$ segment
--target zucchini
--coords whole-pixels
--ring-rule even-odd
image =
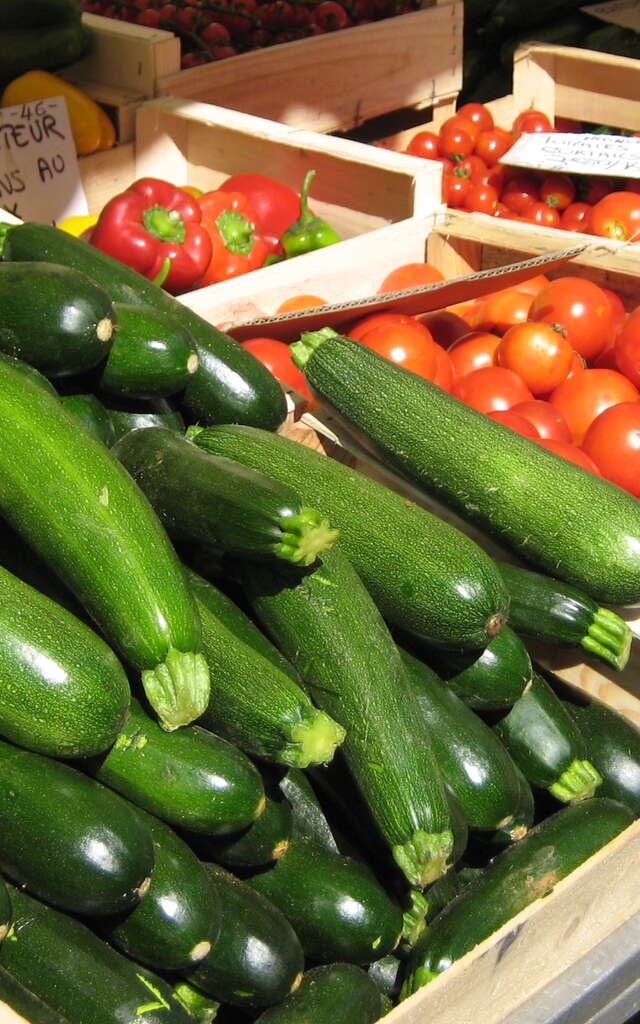
[[[200,720],[204,726],[221,735],[247,752],[278,763],[306,767],[310,764],[330,762],[337,746],[344,740],[344,728],[314,705],[298,683],[259,651],[256,646],[250,646],[217,617],[223,595],[213,586],[190,572],[188,577],[196,597],[202,628],[203,653],[216,684],[207,708]],[[244,613],[237,608],[233,616],[237,622]]]
[[[18,749],[0,740],[0,866],[9,877],[49,903],[74,913],[101,916],[118,912],[132,906],[148,888],[153,864],[153,848],[150,835],[125,800],[73,768],[37,754]]]
[[[14,368],[25,376],[33,383],[44,389],[49,395],[57,399],[59,398],[58,392],[52,383],[41,373],[36,368],[21,360],[17,359],[11,359],[11,363]],[[10,359],[8,355],[6,358]]]
[[[373,980],[383,997],[390,1000],[394,1005],[397,1001],[400,993],[403,962],[394,954],[390,954],[367,966],[368,976]]]
[[[629,658],[632,636],[630,628],[622,618],[610,609],[599,607],[594,600],[577,588],[547,576],[507,563],[497,563],[510,596],[509,621],[512,628],[518,632],[552,644],[580,646],[588,653],[599,658],[619,670],[624,668]]]
[[[406,651],[400,651],[422,714],[431,733],[434,751],[443,775],[459,802],[469,828],[483,831],[510,830],[513,825],[520,832],[523,823],[514,821],[520,802],[520,778],[515,764],[493,731],[451,691],[447,688],[427,666]]]
[[[125,303],[114,303],[119,328],[98,378],[98,389],[115,395],[142,398],[159,396],[166,397],[184,389],[190,375],[197,371],[198,359],[193,339],[177,319],[166,313]]]
[[[143,686],[164,727],[171,730],[199,716],[206,706],[209,693],[208,669],[199,651],[199,623],[197,611],[176,554],[154,512],[126,472],[64,406],[15,370],[10,361],[0,355],[0,513],[63,580],[98,625],[111,646],[142,673]]]
[[[200,1024],[209,1024],[216,1019],[217,1013],[220,1006],[219,1002],[197,990],[184,981],[178,981],[173,987],[173,996],[187,1012],[190,1018]]]
[[[89,30],[79,18],[41,27],[35,31],[30,27],[5,28],[0,31],[0,49],[2,53],[2,63],[0,67],[0,85],[6,85],[19,76],[34,69],[53,71],[78,61],[86,54],[90,47],[92,37]],[[36,260],[45,258],[34,254],[32,259]],[[65,264],[65,260],[46,261]],[[79,265],[77,269],[84,270]]]
[[[66,409],[79,419],[85,428],[98,440],[107,447],[111,447],[115,442],[115,431],[109,413],[94,394],[78,394],[62,395],[61,400]]]
[[[35,995],[21,982],[16,979],[4,968],[0,966],[0,1011],[4,1011],[7,1006],[18,1014],[17,1018],[8,1018],[11,1020],[28,1021],[32,1024],[73,1024],[70,1020],[49,1008],[42,1000]]]
[[[0,566],[0,682],[0,736],[41,754],[67,758],[86,757],[104,752],[116,739],[129,709],[130,691],[126,674],[112,651],[96,633],[63,607]]]
[[[302,566],[310,565],[338,536],[327,520],[303,504],[295,490],[255,471],[249,470],[235,462],[208,454],[175,432],[160,427],[131,432],[117,442],[112,451],[146,495],[171,536],[179,540],[199,541],[227,552],[251,558],[274,558]]]
[[[305,972],[299,987],[278,1006],[264,1011],[257,1019],[256,1024],[372,1024],[380,1019],[383,1011],[380,991],[365,971],[355,965],[347,963],[333,963],[312,968]]]
[[[533,792],[530,784],[518,766],[514,763],[519,785],[517,802],[513,820],[510,825],[503,829],[498,829],[491,835],[490,840],[494,845],[507,845],[524,837],[532,826],[535,816],[535,804]]]
[[[587,757],[588,750],[582,735],[560,700],[542,676],[534,672],[532,686],[513,706],[509,713],[494,726],[495,731],[530,783],[548,790],[557,800],[573,803],[593,796],[603,779]]]
[[[330,327],[304,336],[291,347],[294,359],[319,397],[352,423],[400,471],[519,553],[526,562],[586,591],[593,599],[610,604],[632,604],[640,601],[640,505],[636,498],[603,478],[587,472],[465,405],[432,383],[393,364],[358,342],[338,336]],[[557,508],[561,496],[562,512]]]
[[[0,29],[18,29],[39,28],[79,20],[81,16],[81,9],[80,0],[32,0],[26,5],[18,5],[12,0],[0,0]]]
[[[292,813],[292,824],[298,833],[311,839],[317,844],[331,852],[338,853],[339,849],[331,828],[307,775],[298,769],[291,767],[279,781],[279,787],[286,798]]]
[[[284,437],[248,427],[224,425],[207,429],[193,435],[194,443],[210,453],[236,460],[251,469],[260,470],[300,491],[305,502],[318,509],[341,533],[341,546],[387,620],[432,641],[449,646],[483,647],[503,623],[508,605],[506,591],[493,562],[486,553],[467,536],[398,493],[331,458],[326,457]]]
[[[293,834],[285,855],[270,866],[248,877],[249,884],[281,910],[290,922],[300,940],[306,956],[314,961],[325,962],[340,960],[361,964],[369,963],[392,951],[399,942],[403,927],[402,911],[381,886],[371,869],[361,861],[327,851],[310,840]]]
[[[143,400],[118,400],[113,396],[101,395],[101,402],[107,411],[112,425],[116,441],[131,430],[149,427],[164,427],[182,433],[186,427],[182,415],[164,398],[158,398]]]
[[[41,1024],[109,1024],[139,1021],[145,1024],[192,1024],[192,1020],[174,997],[170,985],[156,975],[124,957],[77,920],[52,908],[11,885],[9,889],[13,912],[13,927],[7,941],[0,946],[0,968],[30,995],[34,1004],[44,1006],[53,1016],[48,1019],[28,1018]]]
[[[263,813],[245,830],[225,836],[190,836],[189,841],[196,851],[201,860],[214,861],[232,870],[263,867],[279,859],[287,853],[293,826],[291,806],[274,783],[269,784],[264,778],[266,802]]]
[[[556,884],[627,827],[633,820],[633,814],[619,803],[606,799],[595,798],[562,809],[536,826],[520,841],[499,854],[477,880],[469,885],[434,920],[411,955],[401,996],[406,997],[447,969],[532,902],[552,892]]]
[[[275,430],[286,417],[286,400],[279,382],[254,356],[228,335],[219,330],[144,277],[108,255],[59,229],[35,222],[16,225],[3,225],[0,231],[0,257],[7,261],[36,260],[63,264],[81,270],[104,288],[114,301],[144,306],[174,316],[195,340],[199,362],[197,372],[191,376],[181,401],[191,420],[206,424],[221,422],[240,422]]]
[[[120,793],[133,803],[172,825],[208,834],[232,832],[247,826],[263,811],[265,798],[261,778],[256,768],[236,747],[197,725],[189,726],[169,735],[146,713],[137,701],[133,698],[129,716],[115,743],[105,755],[87,763],[88,770],[101,782]]]
[[[207,869],[212,885],[219,893],[222,916],[218,941],[204,959],[186,975],[186,981],[222,1002],[248,1009],[258,1009],[279,1003],[300,984],[304,961],[302,949],[298,938],[284,915],[266,898],[218,865],[208,864]]]
[[[432,750],[431,738],[411,691],[400,656],[375,604],[343,553],[335,546],[321,555],[317,566],[297,580],[258,564],[244,568],[244,587],[257,618],[300,674],[316,703],[347,730],[342,749],[348,766],[394,859],[414,887],[423,887],[445,871],[454,843],[450,811],[445,790]]]
[[[136,906],[125,915],[99,923],[100,933],[129,957],[155,970],[174,971],[190,968],[207,954],[217,940],[220,929],[220,914],[218,894],[211,885],[206,870],[184,841],[167,825],[138,808],[135,812],[151,835],[154,849],[154,867],[149,887]]]
[[[114,306],[107,292],[78,270],[44,262],[22,262],[18,263],[0,263],[0,351],[28,363],[48,377],[70,376],[95,367],[108,356],[117,322]]]
[[[640,817],[640,729],[621,714],[593,699],[587,706],[576,706],[563,701],[564,706],[579,729],[584,739],[591,761],[603,778],[597,795],[614,799],[628,806],[636,817]]]

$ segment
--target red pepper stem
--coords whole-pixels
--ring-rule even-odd
[[[155,205],[144,210],[143,215],[144,226],[148,232],[164,242],[176,242],[180,244],[184,244],[186,233],[184,222],[179,212],[174,209],[168,209],[159,205]]]
[[[153,279],[153,283],[159,287],[162,287],[170,272],[172,262],[170,258],[165,257],[161,267],[157,274]]]

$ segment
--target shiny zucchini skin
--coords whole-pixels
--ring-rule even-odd
[[[0,351],[28,363],[48,377],[68,376],[81,373],[96,366],[108,356],[117,320],[112,301],[107,292],[78,270],[45,262],[25,262],[21,263],[0,263]]]
[[[299,987],[278,1006],[264,1011],[257,1019],[256,1024],[372,1024],[380,1019],[383,1011],[380,989],[364,970],[350,963],[333,963],[312,968],[305,973]]]
[[[218,865],[206,864],[211,883],[218,893],[222,912],[221,927],[218,941],[204,959],[184,977],[189,983],[224,1003],[249,1009],[258,1009],[279,1003],[300,984],[304,962],[302,947],[292,927],[278,908],[248,885]]]
[[[134,1021],[149,1024],[194,1024],[174,996],[170,985],[144,967],[126,958],[79,921],[43,903],[17,888],[9,886],[14,918],[11,936],[0,948],[0,969],[7,973],[53,1016],[49,1019],[28,1018],[38,1024],[121,1024]]]
[[[510,846],[493,860],[477,881],[471,883],[434,920],[411,955],[402,994],[407,996],[439,975],[532,902],[550,893],[556,884],[626,828],[633,820],[633,814],[620,803],[597,797],[562,809],[533,828],[521,841]]]
[[[208,834],[226,834],[248,826],[264,809],[264,791],[259,772],[242,752],[222,738],[197,725],[186,727],[168,734],[145,711],[137,700],[132,699],[130,713],[115,743],[105,755],[88,762],[88,768],[98,780],[121,794],[134,804],[172,825]]]
[[[266,804],[263,812],[247,829],[225,836],[193,836],[188,839],[202,860],[215,862],[233,871],[240,869],[256,869],[267,865],[285,855],[290,843],[293,826],[293,819],[291,806],[274,783],[265,782]]]
[[[311,839],[317,844],[334,853],[339,853],[339,848],[331,828],[307,775],[298,769],[291,767],[278,783],[291,808],[293,824],[298,833]]]
[[[61,400],[66,409],[74,414],[93,436],[107,447],[111,447],[115,442],[115,431],[108,412],[94,394],[88,393],[86,394],[71,394],[62,396]]]
[[[211,885],[206,870],[186,843],[165,823],[137,808],[135,812],[151,835],[154,849],[154,866],[149,887],[135,907],[117,919],[99,922],[100,934],[131,958],[159,971],[176,971],[190,968],[207,954],[217,940],[220,929],[220,912],[218,894]]]
[[[221,425],[195,433],[193,442],[210,453],[234,459],[253,470],[259,470],[299,490],[305,502],[326,516],[341,533],[341,546],[387,620],[436,643],[473,648],[483,647],[504,622],[508,605],[506,590],[491,559],[474,541],[430,512],[378,482],[338,462],[282,436],[242,426]]]
[[[4,873],[42,899],[71,913],[100,916],[117,913],[134,905],[148,886],[154,860],[151,836],[124,799],[70,766],[0,741],[0,865]]]
[[[44,224],[25,223],[3,229],[0,239],[0,255],[4,261],[36,260],[63,264],[84,272],[106,290],[113,301],[145,306],[174,316],[194,338],[199,361],[198,370],[191,377],[182,399],[190,421],[205,424],[228,422],[246,423],[274,431],[286,418],[286,401],[280,384],[264,366],[235,340],[210,324],[141,275],[101,251],[62,231]]]
[[[636,817],[640,817],[640,729],[621,714],[593,699],[587,706],[576,706],[563,701],[564,706],[582,734],[590,759],[602,777],[602,782],[597,795],[614,799],[628,806]]]
[[[143,684],[166,729],[187,723],[200,714],[208,700],[208,670],[199,653],[199,623],[197,611],[175,552],[153,510],[124,469],[63,405],[16,371],[9,361],[0,355],[0,513],[67,585],[98,625],[112,647],[142,673]]]
[[[0,735],[14,743],[39,753],[56,757],[75,758],[99,754],[112,745],[122,726],[129,708],[130,692],[127,676],[113,652],[97,634],[69,611],[4,568],[0,567],[0,717]]]
[[[345,961],[365,965],[392,951],[398,943],[403,928],[402,912],[398,904],[391,899],[368,866],[359,860],[330,852],[304,837],[293,834],[285,855],[267,868],[250,876],[249,884],[278,907],[290,922],[300,940],[306,956],[317,962]]]
[[[125,400],[119,400],[109,395],[101,395],[101,401],[108,413],[115,436],[114,441],[123,436],[131,430],[149,427],[165,427],[181,433],[185,431],[185,422],[180,412],[171,405],[167,399],[157,398],[142,400],[129,399]]]
[[[30,364],[19,359],[15,359],[9,356],[5,357],[11,361],[11,365],[30,380],[42,388],[50,395],[55,398],[59,398],[58,392],[51,381],[43,374]]]
[[[189,378],[197,370],[198,360],[193,339],[175,318],[166,313],[127,303],[114,303],[118,326],[112,346],[98,376],[98,388],[111,394],[141,398],[170,396],[184,389]]]
[[[49,1007],[39,998],[31,992],[27,986],[12,976],[4,967],[0,966],[0,1011],[7,1006],[20,1015],[20,1019],[24,1019],[32,1024],[74,1024],[68,1018],[63,1016]]]

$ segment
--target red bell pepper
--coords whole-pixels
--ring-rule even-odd
[[[197,200],[181,189],[163,180],[152,178],[141,178],[134,182],[127,190],[111,199],[102,210],[91,237],[91,244],[136,270],[174,294],[179,294],[192,288],[205,271],[211,259],[212,246],[209,234],[201,225],[202,213]]]
[[[266,241],[256,232],[256,217],[249,201],[243,194],[216,190],[203,195],[198,199],[203,215],[202,224],[209,232],[212,244],[212,255],[208,266],[200,280],[198,287],[227,280],[263,266],[269,251]]]
[[[258,230],[267,243],[270,253],[282,254],[283,250],[280,242],[281,234],[300,216],[300,196],[286,184],[259,173],[245,173],[231,176],[220,187],[220,191],[239,192],[247,197],[255,212]]]

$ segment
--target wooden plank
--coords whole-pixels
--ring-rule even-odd
[[[91,213],[99,213],[108,200],[128,187],[136,177],[135,158],[133,142],[115,148],[79,158],[78,162],[81,180],[87,198],[88,208]]]

